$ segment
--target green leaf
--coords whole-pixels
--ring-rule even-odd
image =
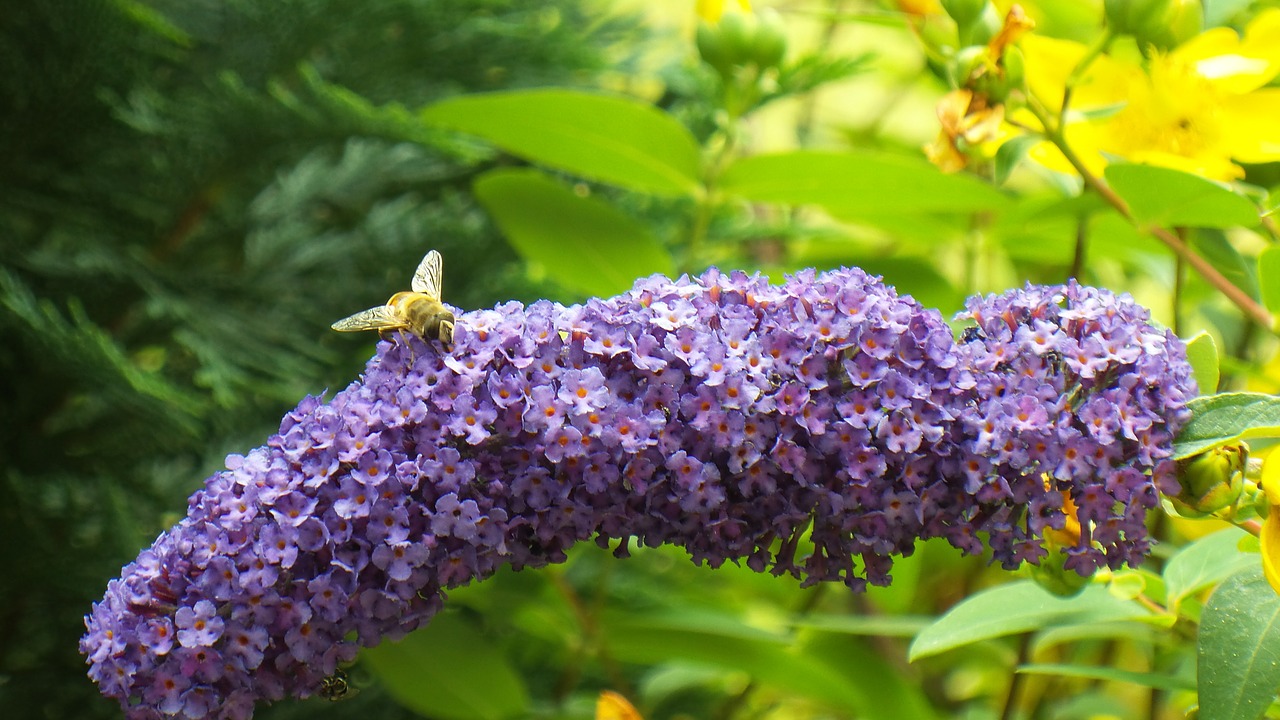
[[[881,615],[814,615],[795,620],[794,627],[826,631],[832,633],[862,636],[901,637],[913,637],[931,623],[933,618],[921,616]],[[898,580],[895,566],[895,582]]]
[[[939,716],[918,680],[905,672],[868,641],[858,641],[838,633],[813,632],[804,634],[795,648],[795,654],[817,662],[821,668],[833,670],[841,676],[841,684],[858,688],[860,694],[870,700],[860,709],[852,707],[848,716],[876,720],[933,720]]]
[[[124,15],[130,18],[140,26],[150,32],[184,48],[189,48],[194,45],[191,36],[181,28],[173,23],[161,12],[138,0],[111,0]]]
[[[1030,664],[1017,667],[1016,672],[1026,674],[1034,674],[1091,679],[1124,683],[1170,691],[1181,690],[1195,690],[1195,684],[1187,679],[1170,675],[1129,671],[1108,667],[1091,667],[1063,664]]]
[[[1193,375],[1201,394],[1207,395],[1215,392],[1219,382],[1219,356],[1215,341],[1207,332],[1202,331],[1186,342],[1186,352],[1187,358],[1192,367]]]
[[[1231,282],[1254,299],[1260,298],[1260,291],[1257,274],[1251,261],[1246,259],[1221,229],[1207,228],[1191,233],[1190,238],[1193,249],[1197,251]]]
[[[426,107],[420,114],[424,120],[481,137],[516,156],[594,180],[646,192],[665,195],[690,195],[699,191],[701,174],[700,146],[690,132],[674,118],[648,104],[630,98],[559,89],[512,91],[457,97]]]
[[[521,678],[487,639],[457,613],[442,613],[435,616],[427,627],[411,633],[399,642],[385,642],[375,647],[363,650],[361,656],[394,698],[402,705],[427,717],[449,720],[497,720],[525,715],[530,705],[530,698]]]
[[[1265,248],[1258,257],[1258,282],[1262,299],[1266,308],[1273,313],[1280,312],[1280,247],[1272,245]]]
[[[1051,649],[1061,645],[1078,643],[1083,640],[1093,640],[1102,639],[1123,641],[1145,645],[1158,641],[1164,629],[1156,627],[1154,623],[1126,621],[1069,625],[1046,629],[1036,633],[1030,646],[1030,657],[1039,657]]]
[[[859,712],[872,705],[865,689],[849,682],[839,668],[830,667],[792,647],[787,636],[769,632],[747,625],[737,618],[723,613],[686,610],[666,613],[643,614],[633,613],[604,613],[602,625],[602,635],[612,658],[619,661],[646,664],[682,660],[747,673],[757,680],[849,710]]]
[[[774,633],[746,624],[740,617],[720,611],[680,609],[672,611],[645,613],[604,613],[601,636],[614,660],[646,664],[679,662],[749,674],[756,683],[814,700],[844,711],[838,714],[878,720],[895,720],[906,717],[926,720],[936,716],[917,684],[906,678],[868,644],[839,633],[808,630],[798,636]]]
[[[994,183],[998,186],[1002,186],[1016,167],[1026,156],[1029,150],[1043,139],[1033,135],[1021,135],[1007,141],[1000,146],[996,153],[994,161]]]
[[[976,642],[1003,636],[1024,633],[1048,627],[1074,623],[1100,623],[1148,617],[1150,613],[1136,604],[1117,599],[1103,586],[1090,586],[1073,598],[1062,598],[1054,595],[1030,581],[1021,581],[988,589],[963,600],[918,635],[910,646],[908,660],[913,661]]]
[[[721,177],[719,185],[722,192],[755,201],[791,204],[817,204],[842,217],[899,212],[918,213],[940,211],[966,212],[995,209],[1009,205],[1009,199],[995,188],[970,176],[945,174],[929,163],[915,158],[862,151],[831,152],[803,150],[778,154],[762,155],[741,159],[729,166]]]
[[[1174,459],[1183,459],[1212,448],[1252,437],[1269,437],[1280,436],[1280,398],[1260,393],[1240,392],[1198,397],[1190,401],[1188,406],[1192,412],[1191,419],[1182,429],[1174,443]]]
[[[542,264],[550,276],[566,287],[591,295],[610,296],[629,289],[636,278],[658,273],[673,274],[674,263],[669,253],[638,223],[612,206],[591,197],[581,197],[557,181],[534,169],[503,169],[488,172],[475,181],[474,192],[518,252],[528,259]]]
[[[1260,717],[1273,700],[1280,682],[1280,598],[1264,578],[1259,566],[1226,579],[1212,595],[1202,614],[1197,649],[1197,667],[1199,682],[1199,717],[1203,720],[1247,720]]]
[[[1179,226],[1223,228],[1237,226],[1250,227],[1258,223],[1259,215],[1253,203],[1220,185],[1198,176],[1167,168],[1136,164],[1111,164],[1106,168],[1105,178],[1115,192],[1125,200],[1136,222],[1143,225],[1173,227]]]
[[[1260,562],[1258,554],[1241,552],[1238,548],[1240,540],[1249,534],[1237,528],[1228,528],[1199,539],[1183,548],[1169,560],[1163,574],[1166,584],[1167,604],[1171,612],[1177,612],[1178,606],[1183,599]]]

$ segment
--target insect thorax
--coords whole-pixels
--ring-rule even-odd
[[[404,319],[410,330],[422,337],[438,337],[442,322],[452,324],[455,319],[453,313],[438,300],[426,294],[413,292],[401,292],[392,297],[388,304],[398,307],[400,316]]]

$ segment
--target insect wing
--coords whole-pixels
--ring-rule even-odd
[[[642,716],[626,698],[617,693],[606,690],[601,693],[597,702],[595,720],[643,720]]]
[[[442,272],[442,257],[437,251],[431,250],[425,256],[415,272],[411,284],[412,291],[424,294],[435,300],[440,300],[441,296]]]
[[[396,315],[392,307],[384,305],[359,312],[332,324],[332,330],[348,332],[355,331],[400,329],[405,327],[404,321]]]

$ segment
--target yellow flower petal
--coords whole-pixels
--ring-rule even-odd
[[[1280,89],[1269,88],[1255,91],[1246,95],[1235,96],[1224,99],[1220,108],[1222,125],[1230,130],[1222,140],[1230,155],[1244,163],[1259,163],[1280,160],[1280,103]]]
[[[1049,108],[1055,110],[1060,108],[1066,81],[1088,50],[1085,46],[1076,42],[1029,34],[1021,39],[1020,44],[1024,58],[1025,76],[1029,90]],[[1105,55],[1100,55],[1091,62],[1086,72],[1073,90],[1072,109],[1086,110],[1114,104],[1126,100],[1131,85],[1143,77],[1140,68],[1117,61]]]
[[[1028,89],[1048,106],[1055,109],[1059,108],[1064,86],[1071,71],[1085,54],[1086,50],[1085,46],[1075,42],[1045,37],[1041,35],[1032,34],[1023,38],[1020,44],[1024,58],[1025,76]]]
[[[711,24],[717,24],[727,9],[748,13],[751,12],[750,0],[696,0],[696,12],[699,18]]]
[[[1280,72],[1280,10],[1272,9],[1259,14],[1250,22],[1243,39],[1227,28],[1213,28],[1189,40],[1170,54],[1175,61],[1188,63],[1201,75],[1212,82],[1220,92],[1235,94],[1249,93],[1265,85]]]
[[[626,698],[616,692],[605,690],[598,697],[595,716],[596,720],[643,720],[642,716]]]
[[[1280,505],[1280,450],[1273,450],[1264,458],[1261,473],[1260,484],[1267,497],[1269,505],[1274,506]]]
[[[1271,505],[1270,513],[1263,524],[1260,536],[1260,550],[1264,574],[1268,582],[1276,592],[1280,594],[1280,506]]]
[[[1226,182],[1244,177],[1244,170],[1228,160],[1223,153],[1203,152],[1192,155],[1177,154],[1154,149],[1132,152],[1127,158],[1136,163],[1146,164],[1169,168],[1215,180]]]

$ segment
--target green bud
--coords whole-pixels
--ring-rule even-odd
[[[758,11],[758,22],[752,47],[752,59],[762,70],[779,66],[784,58],[787,47],[787,39],[784,25],[778,13],[770,7]]]
[[[696,43],[701,59],[724,76],[729,73],[732,65],[725,50],[724,45],[717,28],[704,21],[699,21],[696,33]]]
[[[730,12],[723,15],[718,25],[718,31],[728,62],[732,65],[742,65],[749,61],[752,55],[755,34],[757,22],[755,17],[746,13],[738,12]]]
[[[1133,34],[1138,26],[1142,24],[1143,19],[1153,14],[1162,15],[1171,0],[1104,0],[1104,13],[1107,22],[1114,32],[1118,34]]]
[[[1006,83],[1010,89],[1025,87],[1025,58],[1019,47],[1011,45],[1005,48],[1002,63]]]
[[[1152,43],[1165,50],[1178,46],[1203,31],[1204,19],[1204,10],[1200,0],[1175,0],[1170,5],[1170,10],[1160,28],[1164,34],[1153,38]]]
[[[942,0],[941,3],[944,10],[956,23],[958,27],[963,28],[970,25],[979,19],[990,0]]]
[[[979,16],[973,21],[965,26],[957,23],[959,40],[962,45],[986,45],[1003,27],[1003,19],[993,4],[988,3],[983,7]]]
[[[1161,50],[1167,50],[1180,44],[1202,31],[1204,16],[1201,0],[1105,0],[1104,6],[1107,20],[1115,32],[1134,36],[1140,46],[1153,46]]]
[[[1247,458],[1247,446],[1240,444],[1216,448],[1178,463],[1179,479],[1182,489],[1176,496],[1169,499],[1180,512],[1189,511],[1189,515],[1195,513],[1211,513],[1234,505],[1239,499],[1244,486],[1243,471]]]
[[[955,87],[963,88],[969,86],[971,80],[979,74],[981,70],[987,63],[987,48],[982,45],[972,45],[962,49],[954,55],[950,67],[951,78]]]
[[[988,73],[979,84],[978,89],[993,103],[1004,103],[1012,90],[1024,88],[1025,79],[1023,55],[1017,46],[1008,46],[1004,50],[1000,71]]]
[[[1038,585],[1057,596],[1067,598],[1076,596],[1091,582],[1091,578],[1081,576],[1073,570],[1069,570],[1064,567],[1067,557],[1064,552],[1051,552],[1036,565],[1028,565],[1030,578]]]

